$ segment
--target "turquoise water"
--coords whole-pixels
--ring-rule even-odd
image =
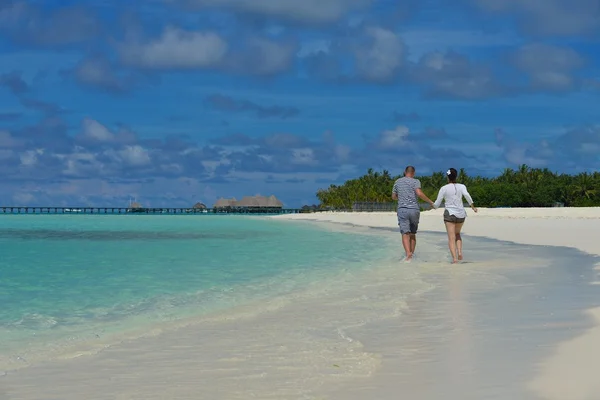
[[[176,319],[186,315],[213,312],[291,292],[341,270],[366,268],[371,264],[391,257],[388,246],[382,244],[382,237],[326,231],[314,226],[268,219],[237,216],[77,216],[28,215],[1,217],[0,244],[2,255],[0,262],[0,357],[12,359],[44,349],[55,348],[66,342],[72,343],[100,337],[109,331],[133,329],[136,325]]]

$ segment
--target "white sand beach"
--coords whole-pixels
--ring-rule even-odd
[[[325,281],[310,290],[260,305],[264,310],[256,314],[254,305],[217,319],[208,319],[106,348],[98,354],[53,361],[0,375],[0,400],[54,398],[63,400],[96,399],[322,399],[367,400],[371,399],[468,400],[493,399],[596,400],[600,398],[600,296],[594,297],[599,275],[590,267],[578,266],[577,250],[600,256],[600,209],[549,209],[481,209],[477,215],[470,211],[465,225],[465,263],[455,266],[443,260],[446,254],[443,235],[426,232],[443,232],[442,210],[422,212],[417,257],[409,268],[398,268],[398,258],[389,264]],[[303,220],[320,223],[332,229],[368,231],[365,227],[383,227],[381,246],[401,246],[394,213],[317,213],[276,216],[284,223]],[[548,266],[548,254],[562,255],[563,267],[553,272]],[[548,248],[531,248],[476,239],[477,236]],[[567,264],[573,252],[573,273]],[[578,295],[583,283],[590,291]],[[409,298],[402,291],[418,293]],[[475,253],[476,261],[468,261]]]
[[[470,235],[530,245],[571,247],[600,257],[600,208],[559,208],[529,209],[503,208],[493,209],[480,208],[477,214],[469,210],[468,217],[463,229],[466,244]],[[555,400],[592,400],[600,398],[600,381],[597,376],[600,366],[600,307],[587,310],[582,310],[595,325],[584,333],[561,343],[549,352],[549,356],[539,364],[536,376],[528,382],[528,386],[540,399]],[[274,217],[295,220],[309,220],[321,222],[371,227],[397,228],[396,216],[393,212],[371,213],[349,213],[326,212],[322,213],[286,215]],[[442,217],[443,209],[421,212],[420,231],[445,232]],[[600,284],[600,272],[589,282],[592,286]],[[451,362],[460,365],[461,359],[458,355]],[[563,321],[562,328],[568,327],[568,321]],[[548,324],[547,329],[553,329],[552,325]],[[600,270],[600,263],[595,269]],[[417,255],[420,248],[417,244]],[[600,296],[597,303],[600,306]],[[448,268],[453,268],[449,263]]]
[[[524,244],[572,247],[591,254],[600,254],[600,242],[597,238],[600,231],[600,208],[498,208],[494,209],[480,208],[477,214],[468,209],[469,218],[463,229],[463,234],[484,237]],[[321,222],[348,223],[360,226],[397,228],[395,213],[386,212],[362,213],[352,213],[324,212],[323,213],[279,215],[273,218],[312,220]],[[445,232],[442,220],[443,209],[422,212],[419,229],[423,231]]]

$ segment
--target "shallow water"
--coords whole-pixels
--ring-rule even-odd
[[[424,280],[434,285],[435,289],[408,302],[408,310],[401,318],[368,324],[350,332],[353,336],[362,341],[367,352],[384,355],[380,370],[369,384],[358,383],[328,393],[332,398],[357,399],[373,398],[390,399],[399,392],[408,398],[461,400],[492,399],[514,399],[537,400],[542,398],[530,390],[529,384],[536,375],[538,364],[551,354],[559,343],[581,335],[593,325],[583,312],[599,305],[600,287],[590,284],[595,278],[593,267],[599,258],[574,249],[543,246],[526,246],[505,242],[465,236],[464,245],[468,261],[456,266],[434,266],[429,261],[415,262]],[[428,238],[439,248],[445,248],[446,235],[429,233]]]
[[[310,233],[322,245],[324,236],[335,240],[319,254],[321,268],[312,267],[311,272],[294,275],[305,280],[276,293],[260,287],[263,297],[245,297],[245,301],[209,314],[191,316],[184,324],[152,324],[151,335],[109,346],[89,357],[77,357],[82,351],[71,354],[68,359],[50,361],[0,377],[6,399],[62,399],[244,399],[394,399],[399,397],[422,399],[537,399],[525,386],[536,371],[536,364],[559,342],[581,333],[589,324],[580,311],[597,304],[599,287],[587,284],[593,277],[591,266],[595,259],[571,249],[527,246],[465,237],[466,262],[450,267],[444,235],[420,233],[417,260],[409,264],[399,262],[400,249],[397,231],[364,230],[349,226],[317,225],[276,221],[268,229],[280,229],[278,236],[291,228]],[[296,254],[317,250],[296,239]],[[356,252],[368,245],[374,253]],[[334,247],[347,240],[345,247]]]
[[[41,361],[66,348],[76,348],[78,343],[101,340],[110,343],[109,336],[129,337],[158,323],[223,311],[262,299],[269,299],[304,287],[309,283],[346,270],[359,269],[366,263],[389,258],[389,254],[377,248],[381,241],[376,238],[351,235],[319,229],[313,226],[281,224],[273,220],[235,216],[3,216],[0,231],[0,247],[4,250],[0,262],[0,365],[0,369],[9,369]]]

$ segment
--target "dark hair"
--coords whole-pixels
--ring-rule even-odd
[[[405,169],[405,174],[408,173],[413,173],[415,172],[415,168],[414,167],[409,165]]]
[[[458,174],[457,170],[453,168],[450,168],[446,173],[447,176],[449,181],[452,183],[456,183],[456,181]]]

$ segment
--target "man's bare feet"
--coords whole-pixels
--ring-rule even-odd
[[[412,253],[411,255],[407,255],[404,261],[407,262],[411,262],[413,257]]]
[[[456,260],[455,258],[452,262],[452,264],[457,264],[458,262],[457,258]]]
[[[458,255],[458,260],[463,260],[463,255],[461,254]]]

